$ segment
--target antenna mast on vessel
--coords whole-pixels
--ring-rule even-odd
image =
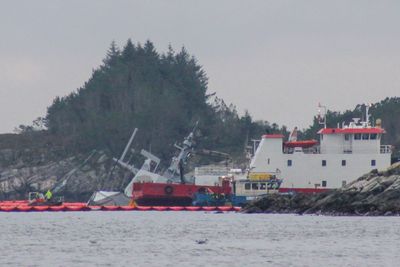
[[[319,124],[320,124],[324,125],[324,128],[327,128],[326,119],[326,106],[322,106],[319,102],[318,107],[318,120]],[[324,115],[323,113],[323,118],[322,120],[321,114],[321,109],[323,109]]]
[[[124,160],[134,139],[136,134],[138,130],[139,129],[135,128],[124,150],[120,158],[119,159],[113,158],[113,159],[116,163],[129,170],[133,173],[136,174],[138,170],[138,169],[135,168],[134,165],[130,165],[129,162],[125,162]],[[111,172],[112,173],[115,167],[115,165]]]
[[[171,163],[167,170],[162,175],[172,181],[176,180],[182,182],[180,183],[185,183],[185,180],[183,176],[183,166],[187,161],[190,155],[193,150],[193,139],[198,125],[198,121],[197,121],[192,131],[188,136],[184,138],[184,140],[181,146],[176,145],[178,144],[173,145],[179,150],[179,152],[178,156],[174,157],[173,158]]]
[[[366,103],[368,104],[365,104],[366,108],[366,125],[369,126],[370,124],[370,118],[369,109],[372,105],[370,103]]]

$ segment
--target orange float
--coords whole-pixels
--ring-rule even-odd
[[[33,206],[33,209],[31,210],[38,211],[45,211],[49,210],[49,206]]]
[[[120,210],[126,211],[135,210],[135,207],[133,206],[120,206],[120,208],[119,206]]]
[[[218,205],[217,210],[222,211],[232,211],[233,209],[233,207],[229,206],[219,206]]]
[[[72,205],[67,205],[69,206],[65,206],[65,210],[68,211],[81,211],[85,210],[85,207],[83,206],[77,205],[73,206],[75,205],[70,206]]]
[[[216,210],[216,207],[210,206],[206,206],[202,207],[202,210],[207,211],[212,211]]]
[[[153,207],[149,206],[137,206],[137,208],[136,206],[137,210],[144,211],[152,210],[150,209]]]
[[[50,206],[49,209],[51,211],[63,211],[65,210],[65,206],[61,205],[62,206]]]
[[[0,210],[2,211],[9,212],[14,211],[18,208],[14,205],[15,206],[9,205],[2,205],[4,206],[0,206]]]
[[[181,211],[185,209],[185,207],[181,206],[172,206],[168,208],[172,211]]]
[[[163,206],[154,206],[153,205],[152,210],[161,211],[166,211],[170,208],[169,207]]]
[[[101,210],[108,211],[114,211],[119,210],[120,207],[118,206],[102,206]]]
[[[197,211],[201,210],[201,207],[197,206],[187,206],[186,205],[185,210],[190,211]]]
[[[31,211],[33,208],[32,206],[25,205],[21,205],[17,207],[17,210],[23,212]]]

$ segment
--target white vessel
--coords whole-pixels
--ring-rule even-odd
[[[325,125],[318,133],[320,141],[313,140],[297,141],[296,129],[286,143],[282,134],[265,134],[262,138],[251,161],[250,168],[250,175],[280,172],[283,182],[279,190],[281,192],[318,192],[341,187],[373,169],[383,169],[391,165],[391,146],[381,144],[381,138],[385,131],[381,127],[379,119],[373,127],[369,122],[368,107],[367,105],[365,122],[355,119],[347,125],[335,128],[326,128],[326,118],[321,121]]]

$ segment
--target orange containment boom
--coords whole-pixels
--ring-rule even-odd
[[[28,206],[28,203],[25,201],[0,201],[0,212],[50,212],[91,211],[225,211],[240,211],[241,207],[223,206],[203,206],[205,207],[197,206],[88,206],[84,203],[70,203],[66,202],[59,206]]]

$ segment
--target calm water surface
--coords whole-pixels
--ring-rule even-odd
[[[400,217],[334,217],[283,215],[249,215],[233,213],[220,214],[203,212],[159,212],[155,211],[141,212],[136,211],[106,212],[7,213],[0,213],[0,266],[213,266],[400,266]],[[206,241],[202,245],[198,241]]]

